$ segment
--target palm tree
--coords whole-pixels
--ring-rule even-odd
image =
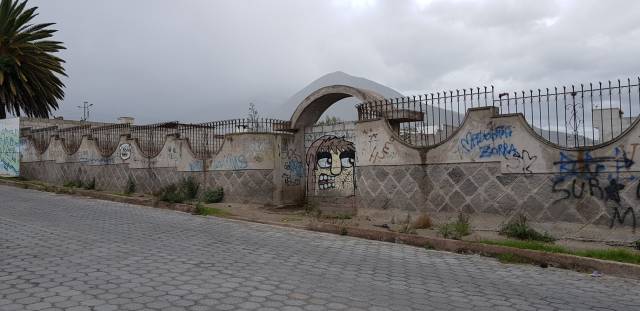
[[[58,75],[66,76],[65,71],[62,65],[65,61],[52,54],[64,48],[61,42],[49,40],[56,31],[47,28],[55,23],[34,24],[28,24],[36,15],[37,7],[26,9],[27,1],[9,0],[1,0],[0,7],[0,119],[4,119],[10,113],[18,116],[22,114],[32,117],[48,118],[52,110],[58,109],[58,101],[64,98],[64,86]]]

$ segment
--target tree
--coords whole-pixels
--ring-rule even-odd
[[[63,66],[64,60],[52,54],[64,49],[62,42],[49,40],[57,30],[49,29],[55,23],[29,24],[38,14],[36,13],[37,7],[26,8],[27,0],[21,2],[17,0],[1,0],[0,7],[0,119],[6,118],[8,113],[18,116],[23,114],[30,117],[48,118],[52,111],[58,109],[58,101],[64,98],[63,83],[58,76],[66,76]]]
[[[257,132],[261,131],[261,126],[259,120],[259,114],[255,106],[255,104],[251,103],[249,103],[249,112],[247,118],[247,130],[250,132]]]

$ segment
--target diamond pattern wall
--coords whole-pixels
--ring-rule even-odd
[[[463,164],[431,165],[383,166],[357,167],[357,208],[400,209],[410,211],[424,211],[430,213],[463,211],[469,213],[483,213],[503,216],[508,219],[521,213],[533,221],[548,222],[561,221],[586,224],[609,225],[616,208],[622,214],[629,207],[636,207],[638,198],[638,180],[631,177],[620,194],[621,198],[620,206],[611,200],[604,200],[606,194],[604,189],[608,182],[605,176],[599,182],[602,190],[594,189],[594,195],[589,192],[588,181],[577,180],[577,189],[573,189],[573,180],[567,180],[557,184],[554,191],[554,181],[557,176],[552,174],[501,174],[499,163],[467,163]],[[632,226],[632,216],[628,215],[624,220],[622,226]],[[613,225],[621,226],[617,219]]]

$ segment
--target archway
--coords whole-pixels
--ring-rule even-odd
[[[314,126],[325,111],[335,103],[345,98],[354,97],[361,101],[370,101],[383,99],[384,97],[372,91],[343,85],[333,85],[318,89],[305,98],[298,106],[291,119],[291,128],[296,130],[296,144],[303,155],[304,160],[305,176],[304,191],[306,200],[317,202],[326,211],[327,207],[342,214],[355,208],[355,176],[356,170],[355,161],[355,122],[347,122],[336,124],[320,126]]]
[[[344,85],[333,85],[318,89],[305,98],[298,106],[291,118],[291,129],[301,130],[308,126],[314,125],[323,113],[333,104],[345,98],[354,97],[362,101],[371,101],[384,99],[384,97],[372,91]]]

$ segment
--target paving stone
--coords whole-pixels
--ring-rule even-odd
[[[194,310],[466,310],[640,310],[640,288],[636,281],[606,276],[594,279],[585,274],[564,270],[523,265],[504,265],[490,258],[433,251],[404,245],[213,218],[197,217],[177,212],[0,186],[0,310]],[[444,175],[443,180],[456,179],[465,195],[479,196],[472,184],[462,180],[461,170]],[[383,174],[385,178],[393,178],[393,174]],[[510,180],[502,180],[501,184],[509,184]]]

